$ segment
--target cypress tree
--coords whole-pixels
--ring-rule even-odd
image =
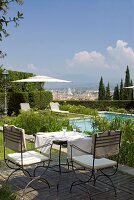
[[[106,93],[105,97],[106,95],[105,99],[107,100],[111,100],[110,93],[110,88],[109,81],[106,87]]]
[[[127,87],[131,85],[130,75],[129,68],[127,65],[125,80],[124,87]],[[132,93],[130,89],[124,88],[124,92],[123,97],[124,100],[131,100],[131,93]]]
[[[123,90],[124,92],[123,84],[123,80],[121,78],[120,87],[120,93],[119,97],[120,95],[120,100],[123,100]]]
[[[113,98],[113,100],[119,100],[119,90],[118,83],[117,85],[114,89]]]
[[[105,86],[104,85],[102,75],[99,83],[99,89],[98,100],[105,100]]]

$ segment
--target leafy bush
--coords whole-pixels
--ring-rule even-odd
[[[68,100],[67,99],[66,104],[71,105],[80,106],[78,105],[85,106],[87,108],[93,109],[97,109],[102,111],[106,110],[105,111],[109,110],[110,106],[112,108],[120,109],[118,108],[123,108],[127,110],[128,111],[134,109],[134,101],[126,100],[111,100],[113,101],[109,100],[94,100],[96,101],[90,100]],[[64,105],[65,103],[66,102],[61,100],[57,102],[61,103],[60,104],[60,105]]]
[[[108,106],[107,111],[112,112],[123,113],[127,113],[128,111],[124,108],[117,108],[113,107],[109,107]]]
[[[15,200],[16,199],[16,195],[11,189],[11,188],[5,185],[3,185],[0,189],[0,200]]]
[[[64,104],[60,106],[61,110],[67,110],[71,113],[75,113],[89,115],[93,115],[93,116],[98,114],[97,110],[95,109],[91,109],[81,105],[76,106],[74,105]]]
[[[121,130],[122,134],[121,142],[120,157],[120,163],[123,164],[127,165],[132,166],[134,167],[134,124],[132,119],[126,119],[116,118],[111,121],[109,121],[105,118],[102,118],[98,117],[94,119],[93,126],[97,131],[102,131],[102,132],[106,130]]]
[[[22,112],[16,117],[7,117],[3,120],[5,121],[9,124],[14,124],[14,125],[25,129],[27,135],[28,134],[33,134],[39,132],[45,132],[60,131],[62,128],[62,126],[66,126],[68,129],[69,131],[72,127],[69,124],[69,120],[61,118],[57,119],[59,118],[55,117],[56,116],[49,113],[36,112],[32,110],[29,111]]]

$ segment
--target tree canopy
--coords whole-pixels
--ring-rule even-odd
[[[2,41],[4,37],[10,36],[9,35],[9,33],[7,31],[7,27],[9,24],[10,23],[14,23],[16,27],[17,25],[18,27],[20,19],[24,18],[23,17],[23,13],[22,13],[18,11],[16,14],[16,16],[11,17],[8,15],[8,11],[10,7],[11,3],[16,3],[20,5],[23,3],[23,0],[0,0],[0,41]],[[0,50],[0,58],[3,58],[6,54],[1,51],[3,50]]]
[[[122,78],[120,84],[117,84],[114,89],[113,96],[113,100],[134,100],[134,96],[133,89],[127,88],[124,87],[128,87],[133,85],[133,83],[130,76],[129,67],[127,66],[125,73],[125,79],[124,83]],[[108,83],[106,87],[106,89],[104,83],[103,84],[103,80],[102,76],[99,83],[99,87],[98,100],[111,100],[110,86],[108,81]]]
[[[99,84],[99,91],[98,100],[105,100],[105,87],[103,82],[103,78],[101,77]]]

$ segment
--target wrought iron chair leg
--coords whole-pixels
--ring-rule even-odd
[[[113,182],[111,178],[107,175],[105,173],[105,175],[110,181],[114,190],[115,196],[116,198],[117,194],[116,187],[115,187]]]
[[[36,177],[32,178],[32,180],[28,182],[28,183],[25,187],[23,191],[22,198],[22,200],[25,195],[26,191],[26,190],[29,185],[35,181],[39,181],[39,180],[47,184],[50,190],[50,185],[48,181],[46,179],[42,178],[39,176],[40,177]]]
[[[110,175],[105,174],[102,170],[100,170],[102,174],[99,175],[95,177],[94,184],[95,186],[96,181],[99,177],[104,176],[109,179],[111,183],[114,190],[115,196],[116,197],[117,196],[116,187],[115,187],[113,182],[111,178],[109,177],[112,176],[116,173],[114,173]]]
[[[45,168],[45,170],[40,176],[42,176],[44,173],[45,175],[45,173],[48,169],[50,164],[50,160],[48,164],[46,167],[43,165],[44,166],[39,166],[35,167],[33,174],[34,178],[35,176],[35,175],[37,168]]]
[[[77,179],[79,179],[73,182],[72,183],[70,187],[70,193],[72,191],[72,187],[78,185],[85,184],[89,182],[90,182],[90,181],[94,175],[93,173],[92,173],[89,178],[89,179],[85,181],[80,179],[76,176]],[[75,169],[74,172],[75,174]]]
[[[16,172],[22,169],[19,168],[17,169],[16,169],[12,172],[11,172],[6,180],[6,184],[7,184],[11,176]]]

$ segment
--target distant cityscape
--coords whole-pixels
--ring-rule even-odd
[[[63,86],[60,84],[53,84],[53,86],[48,84],[46,86],[45,84],[45,89],[46,89],[52,92],[54,101],[55,100],[72,100],[70,99],[79,100],[97,100],[98,98],[98,83],[92,83],[88,84],[82,84],[80,85],[74,84],[72,89],[71,83],[70,86],[68,88]],[[113,94],[113,88],[114,90],[115,83],[113,83],[109,86],[111,86],[111,98]],[[90,84],[90,89],[89,87]]]
[[[56,99],[59,100],[72,100],[70,99],[79,100],[97,100],[98,98],[98,91],[96,90],[97,91],[93,90],[82,90],[67,88],[69,89],[65,89],[61,90],[60,89],[54,90],[49,90],[51,91],[53,95],[53,99],[56,100]]]

